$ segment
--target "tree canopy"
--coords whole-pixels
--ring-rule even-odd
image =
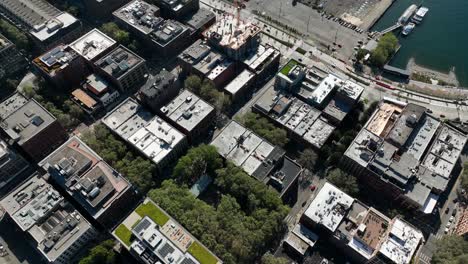
[[[346,173],[339,169],[333,169],[328,173],[327,178],[328,181],[333,184],[346,193],[352,196],[356,196],[359,192],[359,188],[355,177]]]
[[[24,49],[26,50],[30,49],[30,43],[28,38],[27,35],[11,24],[5,20],[1,19],[0,20],[0,32],[3,34],[20,49]]]
[[[299,157],[298,162],[303,167],[311,171],[313,170],[317,160],[318,156],[316,152],[314,150],[310,149],[305,149],[305,150],[301,152]]]
[[[195,75],[191,75],[186,79],[184,83],[184,87],[198,95],[206,101],[213,105],[218,112],[226,112],[231,104],[230,98],[222,92],[218,91],[211,80],[207,79],[202,81],[201,78]]]
[[[432,264],[463,264],[468,263],[468,242],[460,236],[450,235],[452,236],[445,236],[440,240],[437,241],[437,248],[432,258]]]
[[[152,190],[147,195],[156,202],[184,226],[206,246],[211,250],[227,264],[236,263],[251,263],[267,249],[275,238],[280,234],[283,227],[282,221],[286,215],[287,211],[271,211],[265,208],[259,208],[250,214],[243,211],[238,200],[229,194],[222,195],[220,200],[216,207],[209,205],[193,196],[186,187],[178,187],[173,180],[164,181],[161,188]]]
[[[248,113],[244,115],[244,116],[240,118],[240,122],[253,131],[262,137],[274,144],[283,147],[289,142],[289,138],[287,136],[287,131],[284,129],[276,127],[273,123],[269,122],[266,118],[262,117],[257,114],[253,113]]]
[[[115,264],[116,262],[116,255],[114,251],[113,252],[114,241],[112,240],[107,240],[91,249],[88,255],[80,260],[78,264]]]
[[[125,46],[134,51],[140,51],[139,47],[141,47],[138,42],[134,39],[133,40],[131,34],[127,31],[123,29],[120,28],[116,23],[112,22],[108,22],[108,23],[103,24],[100,28],[101,31],[109,36],[115,40],[119,43]]]
[[[189,184],[193,184],[195,182],[205,173],[212,176],[216,170],[222,167],[223,162],[215,147],[214,146],[202,144],[200,146],[189,149],[186,155],[180,158],[177,163],[173,171],[173,175],[178,181]]]
[[[392,33],[388,33],[380,37],[377,47],[371,52],[371,55],[370,60],[372,64],[379,67],[383,66],[394,53],[396,50],[398,46],[398,40],[394,34]]]
[[[124,176],[142,192],[145,193],[153,186],[152,174],[155,169],[155,165],[150,160],[143,158],[128,148],[125,143],[115,138],[105,126],[100,124],[94,126],[94,129],[83,134],[82,137],[83,141],[87,144],[103,158],[108,163]]]
[[[261,260],[261,264],[288,264],[289,262],[287,259],[283,258],[278,258],[269,253],[268,253],[264,255]]]

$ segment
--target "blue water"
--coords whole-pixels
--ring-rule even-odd
[[[462,86],[468,87],[468,0],[427,0],[423,1],[407,0],[397,0],[371,30],[382,30],[394,24],[404,11],[408,7],[412,4],[422,4],[430,9],[426,15],[424,21],[416,27],[410,35],[406,37],[399,37],[402,47],[390,63],[391,65],[404,68],[411,57],[415,58],[417,64],[425,66],[432,69],[444,72],[448,72],[452,66],[455,66],[457,76]]]

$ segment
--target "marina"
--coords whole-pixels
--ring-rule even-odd
[[[445,75],[452,71],[456,74],[456,78],[462,87],[468,87],[468,69],[466,59],[468,56],[468,52],[464,46],[468,41],[468,36],[466,33],[466,15],[468,12],[468,2],[463,0],[449,0],[445,1],[427,0],[422,3],[429,11],[423,16],[423,20],[418,24],[414,30],[408,37],[400,38],[401,47],[398,52],[389,63],[392,66],[405,69],[411,58],[418,66],[428,68],[426,71],[435,72],[440,72]],[[421,4],[421,2],[412,0],[397,0],[393,4],[374,26],[372,27],[371,31],[375,31],[382,32],[387,29],[395,30],[395,23],[410,5],[415,4]],[[416,14],[411,20],[418,19]]]

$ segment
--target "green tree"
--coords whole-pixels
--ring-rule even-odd
[[[2,33],[10,40],[20,49],[30,50],[30,44],[27,35],[11,24],[5,20],[1,19],[0,20],[0,32]]]
[[[356,54],[356,57],[357,61],[361,61],[369,52],[368,50],[364,49],[359,49]]]
[[[333,169],[328,173],[327,177],[326,177],[329,182],[333,184],[346,193],[352,196],[353,196],[357,195],[359,191],[359,187],[358,185],[355,177],[346,173],[339,169]]]
[[[270,122],[265,118],[261,117],[257,114],[253,113],[248,113],[240,118],[240,122],[244,124],[248,128],[252,130],[259,135],[274,144],[279,146],[284,147],[289,141],[286,130],[276,127]]]
[[[463,237],[454,235],[445,236],[440,240],[438,240],[436,244],[437,248],[433,255],[431,263],[434,264],[465,264],[468,259],[468,242]]]
[[[463,171],[461,177],[461,183],[460,185],[463,190],[468,191],[468,162],[465,162],[463,165]]]
[[[269,253],[268,253],[264,255],[261,260],[261,264],[287,264],[289,263],[287,259],[280,257],[276,257]]]
[[[383,48],[378,47],[372,51],[370,59],[371,64],[375,65],[380,67],[384,65],[388,59],[388,55],[387,51]]]
[[[112,240],[107,240],[91,249],[88,255],[80,260],[79,264],[115,264],[116,262],[116,255],[114,251],[113,252],[114,241]]]
[[[197,147],[189,149],[186,155],[180,158],[174,169],[173,173],[174,177],[180,181],[185,183],[192,184],[201,176],[205,173],[213,176],[214,172],[218,169],[222,167],[223,162],[214,146],[203,144]]]
[[[301,152],[298,160],[299,164],[300,164],[305,168],[311,171],[312,171],[314,167],[318,157],[317,153],[311,149],[305,149],[305,150]]]
[[[201,81],[200,77],[199,77],[195,75],[191,75],[186,79],[184,83],[184,87],[189,90],[196,93],[199,93],[202,85],[202,81]]]
[[[108,22],[108,23],[103,24],[100,29],[102,32],[108,35],[115,40],[121,44],[126,46],[131,43],[130,42],[130,36],[129,32],[126,31],[121,29],[116,23],[112,22]]]

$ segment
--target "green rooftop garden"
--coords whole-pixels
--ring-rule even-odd
[[[192,243],[188,249],[188,252],[193,256],[202,264],[216,264],[217,262],[217,258],[212,254],[204,247],[197,242],[196,241]]]
[[[131,238],[132,234],[131,231],[124,225],[122,224],[121,223],[115,231],[115,235],[124,243],[128,246],[132,245],[131,244]]]
[[[152,219],[155,223],[161,226],[163,226],[169,220],[169,216],[168,216],[161,210],[151,202],[147,202],[146,204],[141,204],[135,211],[136,213],[142,217],[147,216]]]
[[[281,69],[280,73],[285,74],[283,75],[288,75],[288,74],[292,68],[298,64],[298,62],[294,60],[291,60]]]

